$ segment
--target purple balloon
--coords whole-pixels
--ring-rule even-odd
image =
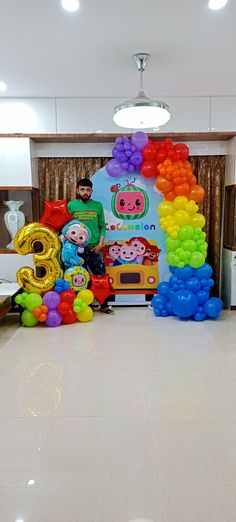
[[[125,151],[124,150],[123,144],[118,144],[117,146],[117,150],[121,152]]]
[[[134,171],[135,169],[135,168],[131,163],[128,168],[128,172],[130,172],[130,173]]]
[[[133,152],[135,152],[136,148],[134,145],[131,145],[131,149],[129,149]]]
[[[122,162],[121,167],[122,165],[123,170],[127,171],[129,167],[129,163],[126,161],[127,162]]]
[[[128,151],[128,149],[129,151],[131,147],[131,143],[130,142],[126,142],[124,145],[124,150]]]
[[[123,138],[122,137],[118,137],[115,139],[115,143],[118,145],[123,143]]]
[[[112,153],[113,157],[116,157],[118,152],[116,147],[115,146],[112,150]]]
[[[113,159],[109,161],[106,166],[107,173],[112,177],[117,177],[121,175],[122,175],[122,168],[120,164],[116,159]]]
[[[132,155],[130,159],[132,164],[137,167],[141,165],[143,161],[143,157],[141,152],[138,150],[136,151],[135,151]]]
[[[141,150],[146,146],[148,142],[148,138],[147,134],[141,131],[139,131],[134,134],[133,135],[131,139],[132,144],[137,148],[135,149]]]
[[[130,142],[130,141],[129,137],[125,136],[124,138],[123,136],[123,143]]]
[[[125,162],[127,159],[127,158],[124,152],[118,152],[116,158],[119,163]]]
[[[132,156],[132,154],[131,150],[126,150],[125,153],[126,157],[128,157],[128,158]]]
[[[49,310],[47,314],[47,318],[45,322],[46,325],[50,327],[55,327],[60,325],[62,321],[62,317],[60,313],[56,310]]]
[[[49,310],[55,310],[61,301],[60,297],[58,293],[54,291],[50,291],[46,293],[43,298],[43,304],[48,307]]]

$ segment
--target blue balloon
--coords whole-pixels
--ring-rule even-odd
[[[165,296],[168,294],[169,287],[169,283],[167,282],[163,282],[159,283],[159,284],[157,288],[158,293]]]
[[[166,310],[167,310],[169,315],[174,315],[174,313],[172,309],[171,303],[169,300],[166,304]]]
[[[161,315],[161,313],[159,309],[154,309],[154,314],[156,317],[160,317]]]
[[[192,278],[187,279],[185,283],[187,289],[193,292],[193,293],[197,293],[201,288],[201,284],[199,279],[195,277],[190,277]]]
[[[181,318],[188,318],[192,316],[196,313],[198,306],[198,301],[196,295],[192,292],[186,289],[181,289],[183,290],[179,290],[172,296],[171,301],[171,306],[175,315],[176,315]]]
[[[151,302],[151,306],[155,309],[163,310],[165,308],[166,302],[166,298],[163,296],[159,294],[157,295],[155,295]]]
[[[163,317],[167,317],[169,314],[167,310],[168,309],[165,309],[161,311],[161,316]]]
[[[204,263],[201,267],[194,269],[194,276],[199,278],[200,279],[209,279],[211,276],[213,271],[211,266],[207,263]]]
[[[215,283],[213,279],[211,277],[208,282],[209,286],[212,287],[213,287]]]
[[[185,280],[189,278],[193,275],[193,269],[190,265],[186,265],[182,268],[175,267],[175,274],[179,279],[184,280]]]
[[[206,319],[206,315],[204,313],[196,312],[193,317],[194,320],[200,322]]]
[[[176,275],[172,275],[170,278],[169,282],[171,286],[175,286],[174,285],[178,284],[178,279]]]
[[[200,291],[196,293],[196,294],[198,301],[199,305],[200,305],[204,304],[207,300],[208,298],[209,300],[209,292],[208,292],[205,290],[200,290]]]
[[[223,303],[221,299],[215,297],[211,297],[205,302],[204,307],[204,311],[207,316],[211,318],[217,318],[219,315],[223,307]]]

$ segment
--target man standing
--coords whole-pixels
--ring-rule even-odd
[[[84,267],[89,268],[93,275],[104,275],[106,271],[103,257],[101,252],[105,235],[106,228],[103,208],[101,203],[92,199],[91,198],[93,190],[93,185],[90,179],[82,178],[77,183],[77,199],[68,203],[68,211],[72,214],[74,218],[82,222],[84,222],[91,232],[91,238],[89,243],[84,252],[83,257],[85,262]],[[109,314],[114,314],[114,311],[108,305],[108,300],[106,300],[101,306],[101,312]]]

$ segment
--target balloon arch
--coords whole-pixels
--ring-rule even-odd
[[[163,200],[158,207],[161,229],[166,232],[166,240],[167,260],[171,274],[169,281],[162,281],[157,288],[157,293],[151,303],[155,316],[165,317],[170,315],[201,321],[208,318],[217,318],[221,311],[224,303],[218,298],[210,296],[210,291],[214,283],[211,266],[205,262],[207,254],[206,234],[203,230],[206,218],[199,212],[198,204],[204,200],[204,189],[198,183],[188,159],[190,149],[184,144],[174,144],[170,138],[160,141],[154,142],[143,132],[137,132],[131,137],[117,137],[112,152],[113,157],[106,165],[107,174],[116,179],[123,175],[139,171],[144,178],[153,178],[155,189],[163,194]],[[45,201],[45,212],[39,223],[33,223],[25,226],[16,235],[14,245],[17,252],[23,255],[34,253],[35,270],[29,267],[23,267],[17,273],[17,281],[24,292],[16,296],[16,301],[22,308],[22,323],[26,326],[34,326],[40,322],[50,327],[66,324],[71,324],[76,321],[87,322],[92,320],[93,311],[90,306],[94,298],[102,304],[106,298],[114,292],[110,284],[108,274],[104,276],[91,276],[82,266],[83,260],[78,254],[83,252],[89,239],[89,231],[86,226],[73,218],[67,209],[66,200],[54,202]],[[70,241],[72,232],[78,239],[76,246]]]

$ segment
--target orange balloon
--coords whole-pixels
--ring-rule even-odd
[[[175,186],[175,191],[176,195],[181,196],[188,196],[190,189],[190,187],[188,183],[183,183]]]
[[[169,201],[174,201],[176,197],[176,193],[173,191],[168,191],[170,192],[166,192],[165,195],[165,199]]]
[[[170,191],[173,187],[173,184],[164,177],[162,176],[158,176],[156,182],[156,186],[160,191],[165,193],[166,192]]]
[[[198,203],[202,202],[204,198],[205,192],[203,187],[199,185],[193,185],[190,190],[188,197],[189,199],[194,201],[194,202]]]
[[[41,314],[41,307],[36,307],[33,311],[33,315],[37,318],[39,318]]]

